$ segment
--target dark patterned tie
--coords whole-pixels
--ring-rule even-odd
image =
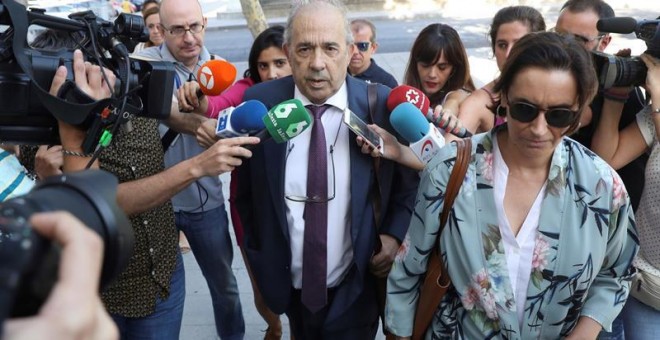
[[[306,107],[314,117],[314,122],[312,126],[309,148],[309,153],[307,179],[307,197],[312,200],[305,203],[304,219],[305,223],[303,251],[303,269],[301,302],[313,313],[317,312],[327,304],[327,205],[325,201],[328,197],[327,170],[327,150],[324,129],[320,118],[330,105],[316,106],[310,105]]]

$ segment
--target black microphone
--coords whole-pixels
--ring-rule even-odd
[[[597,25],[598,31],[603,32],[607,32],[625,34],[632,33],[636,30],[637,26],[637,20],[631,17],[614,17],[612,18],[607,18],[598,20]]]

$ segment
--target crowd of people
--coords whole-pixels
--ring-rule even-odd
[[[231,267],[233,252],[228,228],[230,219],[251,281],[255,306],[267,325],[265,340],[282,338],[282,314],[288,318],[292,339],[374,339],[380,324],[389,339],[409,339],[413,334],[416,310],[431,254],[437,250],[450,283],[421,339],[557,339],[653,339],[657,333],[660,310],[660,238],[653,223],[657,221],[656,194],[660,113],[660,56],[641,55],[647,69],[644,87],[599,88],[590,51],[604,51],[613,37],[597,29],[597,20],[614,17],[614,10],[603,0],[567,0],[555,25],[548,24],[538,10],[527,6],[504,7],[494,15],[489,32],[490,45],[500,73],[480,89],[472,81],[467,51],[455,27],[435,22],[422,29],[413,43],[402,83],[418,89],[427,97],[447,143],[427,164],[420,161],[389,120],[388,97],[399,82],[372,59],[378,48],[376,26],[367,19],[348,20],[345,6],[334,0],[308,1],[293,7],[285,26],[271,26],[255,37],[243,77],[218,96],[199,95],[196,73],[207,60],[221,59],[203,45],[207,23],[198,0],[146,1],[142,9],[150,40],[134,49],[134,55],[175,64],[173,105],[167,121],[132,116],[130,128],[122,129],[90,167],[108,170],[119,179],[117,202],[129,217],[135,234],[135,251],[126,270],[99,295],[98,280],[71,270],[77,266],[98,274],[103,246],[70,215],[58,213],[34,215],[34,229],[64,246],[60,282],[38,315],[26,320],[9,320],[4,330],[7,340],[59,335],[63,338],[179,339],[186,285],[181,252],[188,242],[211,293],[216,332],[221,339],[244,339],[245,327],[237,282]],[[0,149],[1,184],[2,200],[27,192],[35,180],[88,167],[93,155],[83,153],[84,129],[59,121],[60,145]],[[219,113],[255,99],[270,109],[291,98],[300,101],[310,114],[312,126],[283,144],[248,136],[217,139],[215,132]],[[75,51],[72,70],[59,66],[50,90],[55,96],[68,77],[92,99],[110,97],[116,76],[104,68],[85,62],[81,51]],[[455,132],[462,128],[472,133],[467,170],[445,225],[439,224],[458,154]],[[381,149],[367,144],[342,122],[348,110],[364,121],[384,140]],[[37,49],[76,48],[80,37],[48,30],[31,44]],[[222,196],[221,173],[231,173],[229,199]],[[77,305],[70,298],[77,293],[85,303]],[[53,309],[71,309],[66,319]]]

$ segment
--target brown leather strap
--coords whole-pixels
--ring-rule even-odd
[[[446,223],[456,197],[464,180],[471,156],[471,138],[455,140],[457,147],[457,156],[445,190],[445,194],[442,212],[440,215],[440,224],[439,229],[427,266],[426,276],[422,285],[415,314],[412,340],[419,340],[423,338],[431,322],[441,300],[451,285],[451,281],[448,274],[442,275],[446,271],[446,267],[439,252],[439,242],[442,231]]]

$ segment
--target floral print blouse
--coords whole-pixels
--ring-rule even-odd
[[[472,156],[467,173],[440,239],[440,249],[453,285],[439,305],[425,339],[554,339],[569,335],[581,316],[589,316],[608,330],[627,298],[633,269],[630,265],[638,248],[633,212],[627,192],[616,172],[595,154],[570,138],[563,138],[554,151],[541,208],[525,305],[523,324],[519,323],[498,222],[493,190],[492,141],[497,132],[507,129],[505,125],[473,137]],[[409,230],[396,258],[388,280],[386,312],[386,327],[397,336],[410,336],[412,332],[415,310],[429,255],[439,231],[439,215],[443,206],[445,188],[456,157],[456,146],[452,143],[430,162],[423,173]]]

